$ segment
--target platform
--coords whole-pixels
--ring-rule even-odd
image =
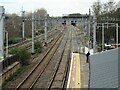
[[[67,88],[80,88],[78,89],[83,88],[86,90],[88,89],[89,79],[89,63],[86,63],[86,58],[85,54],[77,53],[72,53],[71,63],[69,75],[68,79]]]
[[[80,56],[79,58],[80,54],[78,53],[72,53],[72,56],[70,70],[69,77],[68,81],[67,88],[81,88],[81,76],[80,63]]]

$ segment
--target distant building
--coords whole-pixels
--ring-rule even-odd
[[[87,23],[89,19],[89,14],[82,14],[77,13],[73,14],[70,14],[65,16],[65,14],[62,18],[63,20],[63,24],[70,24],[74,26],[78,26],[79,23],[84,22],[85,23],[86,22]]]

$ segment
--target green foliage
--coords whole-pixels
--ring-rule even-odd
[[[15,43],[17,43],[23,40],[22,39],[21,37],[16,37],[14,40]]]
[[[21,36],[21,28],[22,26],[21,21],[21,17],[16,14],[7,14],[5,15],[9,18],[5,20],[6,25],[5,23],[6,29],[8,32],[9,36],[9,40],[19,36]]]
[[[31,55],[29,51],[28,53],[28,50],[25,48],[16,48],[12,49],[10,53],[12,54],[16,54],[19,60],[22,65],[28,65],[29,64]]]
[[[37,53],[41,53],[42,51],[42,45],[40,41],[36,41],[35,44],[35,52]]]
[[[72,13],[74,14],[70,14],[67,16],[72,17],[81,17],[81,14],[79,13]]]
[[[102,50],[102,45],[100,44],[98,44],[97,49],[98,52],[101,52]]]
[[[40,30],[40,34],[41,32],[43,35],[44,31],[45,30]]]
[[[120,9],[117,9],[116,7],[117,3],[113,1],[108,0],[110,1],[102,3],[100,1],[96,2],[94,2],[92,6],[92,10],[93,14],[95,14],[97,19],[97,23],[107,23],[105,22],[112,23],[118,23],[120,27],[120,20],[119,22],[120,14]],[[107,27],[109,28],[104,28],[105,33],[104,34],[105,38],[103,39],[105,39],[105,43],[110,43],[111,39],[114,39],[116,42],[116,37],[115,32],[116,28],[114,27]],[[96,39],[98,43],[101,43],[102,36],[101,38],[102,32],[101,34],[102,28],[98,28],[100,29],[97,29],[96,35],[97,33],[96,38],[98,39]],[[107,26],[111,26],[113,25],[109,25]],[[119,38],[120,40],[120,37],[118,37]],[[120,35],[120,32],[119,33]]]
[[[44,34],[44,30],[38,30],[34,33],[37,35]]]
[[[86,42],[87,41],[89,40],[89,37],[87,36],[84,37]]]
[[[11,76],[3,83],[3,89],[4,87],[4,86],[8,84],[12,81],[13,81],[18,77],[24,72],[25,72],[26,68],[25,70],[25,67],[22,67],[20,68]]]
[[[17,37],[9,39],[9,42],[8,40],[9,45],[12,44],[18,43],[22,41],[22,38],[20,37]]]

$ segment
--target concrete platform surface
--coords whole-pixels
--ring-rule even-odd
[[[86,59],[85,54],[73,53],[72,52],[72,56],[70,69],[68,81],[67,88],[81,88],[82,89],[83,88],[87,90],[88,89],[89,79],[89,65],[90,64],[86,63]]]

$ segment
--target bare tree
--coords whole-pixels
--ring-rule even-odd
[[[22,26],[21,25],[21,18],[16,14],[8,14],[5,16],[10,17],[5,21],[5,25],[7,32],[8,30],[9,35],[9,39],[14,39],[16,37],[21,37],[21,30]]]
[[[112,23],[118,23],[120,22],[112,21],[111,22],[110,18],[119,18],[119,14],[118,11],[116,11],[115,7],[116,9],[116,3],[112,0],[107,1],[109,2],[104,3],[100,3],[100,1],[96,2],[93,3],[92,8],[93,13],[95,14],[97,18],[97,22],[100,23],[107,23],[105,22]],[[113,39],[116,40],[115,29],[115,27],[114,27],[109,28],[108,26],[107,30],[105,27],[105,43],[109,43],[112,42]],[[97,42],[101,43],[101,28],[100,28],[99,29],[98,28],[96,32],[97,34]]]
[[[103,7],[102,12],[102,14],[111,13],[113,13],[115,10],[115,2],[112,0],[113,1],[109,0],[109,2],[103,4],[102,9]]]
[[[37,9],[35,13],[36,17],[36,18],[43,19],[38,23],[40,23],[40,27],[42,31],[44,29],[44,25],[45,21],[44,23],[45,16],[47,15],[47,10],[44,8],[40,8],[42,9]]]
[[[39,14],[41,18],[44,18],[47,13],[47,10],[43,8],[39,9],[38,8],[36,12],[35,12],[38,16]]]
[[[101,15],[102,5],[100,1],[101,0],[97,0],[99,1],[93,3],[92,8],[93,13],[97,18]]]

